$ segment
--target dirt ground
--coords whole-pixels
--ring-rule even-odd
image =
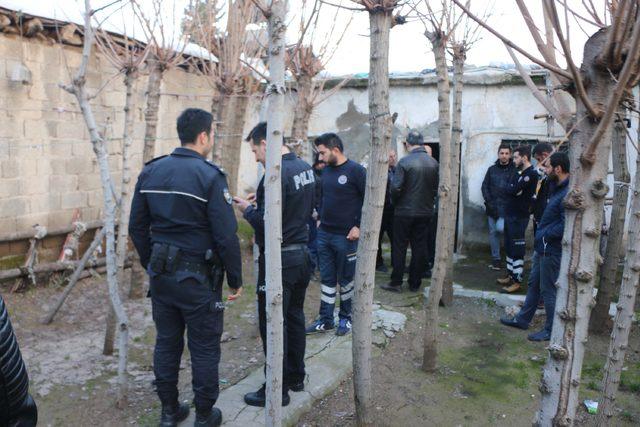
[[[377,289],[375,299],[386,308],[405,313],[408,317],[406,330],[375,351],[374,378],[378,425],[529,425],[538,402],[537,386],[546,354],[543,344],[528,343],[525,332],[503,327],[496,322],[502,310],[485,302],[458,298],[453,307],[441,310],[440,331],[440,362],[437,374],[427,375],[418,370],[420,365],[423,317],[421,294],[391,294]],[[41,424],[46,426],[123,425],[154,425],[158,421],[159,403],[153,390],[152,354],[155,334],[151,318],[150,301],[145,298],[128,301],[125,306],[130,317],[131,343],[129,363],[130,389],[128,406],[123,410],[114,409],[116,356],[102,356],[102,347],[107,304],[106,286],[102,278],[85,280],[78,285],[51,325],[43,327],[38,319],[60,292],[59,286],[39,287],[20,294],[10,294],[7,287],[0,289],[7,303],[31,379],[31,391],[38,402]],[[246,289],[240,300],[229,305],[226,312],[220,369],[220,386],[225,389],[264,363],[257,328],[251,257],[247,251],[244,266]],[[640,423],[640,335],[638,329],[634,327],[619,399],[620,411],[615,425],[636,425]],[[351,378],[346,378],[340,388],[323,400],[299,422],[300,426],[341,426],[354,424]],[[583,398],[596,398],[608,339],[592,337],[589,343],[589,353],[584,367]],[[467,259],[457,263],[456,276],[489,288],[496,274],[486,268],[486,261]],[[180,379],[181,400],[191,400],[190,364],[186,348]],[[318,281],[310,283],[305,311],[309,322],[317,313],[320,292]],[[388,274],[378,274],[378,285],[388,280]],[[589,415],[582,413],[580,418],[588,422]]]
[[[373,362],[373,391],[377,426],[530,426],[539,402],[538,384],[547,355],[545,344],[528,342],[526,338],[527,332],[503,326],[497,320],[504,310],[487,301],[457,298],[451,308],[441,308],[439,324],[439,352],[438,371],[431,375],[421,371],[423,315],[421,297],[408,293],[396,295],[376,289],[375,299],[384,305],[406,314],[408,318],[405,331],[389,341],[387,345],[376,352]],[[633,329],[617,402],[618,408],[617,416],[611,425],[622,426],[640,425],[640,332],[636,324]],[[355,409],[353,403],[352,378],[347,378],[335,392],[323,399],[298,423],[298,427],[323,426],[354,426]],[[588,350],[583,369],[581,400],[598,398],[603,367],[608,347],[609,337],[589,337]],[[577,425],[594,425],[594,416],[587,414],[581,404]],[[488,282],[484,275],[494,275],[481,269],[483,264],[478,263],[475,270],[481,281]],[[543,318],[537,316],[531,331],[542,329]],[[376,281],[381,284],[388,278],[380,273]]]

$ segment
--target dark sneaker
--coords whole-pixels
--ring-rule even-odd
[[[432,277],[432,271],[430,268],[423,273],[423,277],[421,278],[427,279],[431,279]]]
[[[502,270],[503,266],[501,260],[493,260],[491,264],[490,263],[489,268],[495,271],[499,271]]]
[[[521,288],[521,284],[517,282],[513,281],[512,280],[511,285],[503,287],[499,292],[502,293],[511,294],[516,292],[520,290]]]
[[[505,276],[507,277],[499,278],[495,281],[500,285],[507,286],[511,284],[513,280],[511,276],[509,275]]]
[[[307,335],[317,333],[328,332],[326,331],[330,330],[334,329],[334,325],[326,323],[320,320],[316,320],[314,323],[307,327],[305,331]]]
[[[500,318],[500,322],[505,325],[508,326],[517,328],[525,330],[528,329],[528,325],[525,324],[517,321],[515,317],[510,317],[504,316]]]
[[[549,341],[551,336],[550,332],[546,331],[547,330],[542,330],[535,333],[529,334],[527,338],[531,341],[538,342],[545,341]]]
[[[383,264],[376,266],[376,271],[379,272],[386,273],[388,272],[388,268]]]
[[[244,395],[244,400],[247,405],[258,407],[264,407],[266,403],[266,386],[267,385],[263,384],[260,389],[255,392],[251,392]],[[287,406],[290,402],[290,397],[288,392],[283,392],[282,397],[282,406]]]
[[[222,414],[220,409],[214,407],[208,415],[201,414],[196,411],[196,419],[194,423],[194,427],[219,427],[222,423]]]
[[[184,403],[179,403],[181,404],[170,406],[163,406],[161,414],[160,427],[173,427],[177,426],[180,422],[185,420],[188,417],[190,409],[188,404]]]
[[[386,284],[381,285],[381,289],[388,291],[399,293],[403,292],[402,291],[402,285],[394,285],[390,283]]]
[[[351,331],[351,321],[347,319],[340,319],[338,327],[336,331],[336,335],[341,336],[345,335]]]
[[[301,381],[297,382],[289,383],[288,386],[289,391],[296,392],[300,392],[304,390],[305,386],[304,381]]]

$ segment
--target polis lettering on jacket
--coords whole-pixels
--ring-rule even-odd
[[[296,190],[300,190],[300,187],[315,183],[315,177],[313,171],[310,169],[293,176],[294,181]]]

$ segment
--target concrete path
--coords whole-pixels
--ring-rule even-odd
[[[352,371],[352,349],[351,334],[341,337],[336,336],[333,331],[322,334],[309,336],[307,340],[306,361],[307,378],[305,382],[305,390],[297,393],[290,392],[291,401],[289,405],[283,408],[283,424],[289,426],[295,424],[302,415],[310,410],[316,400],[325,396],[334,390]],[[239,382],[221,392],[216,406],[223,412],[223,425],[240,427],[259,426],[264,426],[264,408],[251,407],[245,404],[243,398],[244,394],[257,390],[264,381],[263,369],[259,368]],[[180,426],[192,426],[195,419],[195,414],[193,410],[188,418]]]

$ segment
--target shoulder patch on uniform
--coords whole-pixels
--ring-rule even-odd
[[[233,200],[233,199],[228,189],[229,188],[224,188],[223,191],[223,195],[226,202],[230,205],[232,204]]]
[[[164,156],[160,156],[153,159],[145,163],[145,166],[150,164],[154,162],[163,158],[167,157],[167,155],[162,155]]]
[[[217,170],[222,174],[226,176],[227,174],[225,170],[220,166],[212,162],[211,160],[207,159],[203,159],[205,162],[206,163],[211,166]]]

